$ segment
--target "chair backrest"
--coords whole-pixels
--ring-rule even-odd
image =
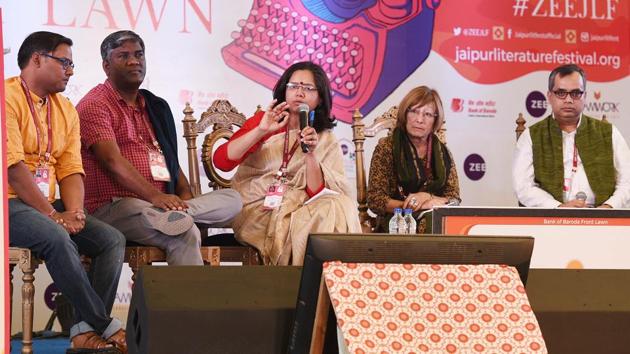
[[[205,136],[202,146],[201,160],[206,174],[209,180],[209,187],[216,189],[227,188],[232,184],[230,180],[221,176],[214,167],[212,160],[213,148],[216,142],[222,139],[229,139],[233,134],[236,127],[241,127],[247,118],[241,113],[227,100],[216,99],[206,111],[202,113],[200,119],[196,120],[193,115],[194,111],[187,102],[183,112],[185,116],[183,122],[184,130],[184,134],[187,144],[188,155],[189,177],[192,192],[194,196],[201,195],[201,190],[199,168],[197,156],[197,136],[204,133],[208,127],[212,126],[212,131]]]
[[[524,117],[523,113],[519,113],[517,118],[515,122],[517,127],[515,128],[516,135],[517,142],[520,136],[526,128],[527,121]],[[609,123],[605,114],[603,115],[602,116],[601,121],[604,122]]]
[[[193,115],[194,111],[187,102],[183,112],[185,116],[183,120],[184,131],[183,135],[187,143],[190,187],[194,197],[202,194],[197,153],[197,136],[204,133],[208,127],[212,126],[212,130],[204,137],[201,154],[201,160],[211,189],[230,188],[231,180],[223,177],[219,174],[213,164],[212,157],[214,150],[214,146],[220,139],[229,139],[238,127],[242,127],[246,120],[245,116],[241,113],[227,100],[216,99],[206,111],[202,113],[200,119],[196,120]],[[232,234],[223,233],[212,237],[205,237],[208,233],[208,225],[198,225],[203,236],[201,251],[205,262],[218,265],[222,262],[240,262],[244,265],[256,265],[263,263],[257,251],[253,247],[239,245]],[[256,112],[260,110],[258,105]]]
[[[357,108],[353,115],[352,132],[353,130],[353,141],[355,146],[357,199],[360,222],[363,232],[373,232],[375,225],[375,219],[368,214],[367,197],[367,188],[364,151],[364,143],[367,138],[371,138],[377,136],[381,131],[387,130],[390,135],[396,125],[398,106],[394,106],[378,117],[367,127],[363,121],[363,116]],[[441,141],[446,145],[446,130],[443,123],[436,134]]]

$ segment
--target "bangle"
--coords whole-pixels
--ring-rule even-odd
[[[56,209],[53,208],[52,211],[47,214],[48,217],[53,218],[53,216],[57,213]]]

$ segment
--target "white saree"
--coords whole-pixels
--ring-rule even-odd
[[[314,152],[323,173],[325,188],[338,192],[338,195],[325,195],[305,204],[310,199],[306,192],[305,154],[298,148],[287,166],[287,188],[279,208],[269,211],[262,208],[263,202],[268,186],[273,182],[282,161],[284,134],[276,134],[263,143],[260,149],[248,156],[240,165],[232,180],[232,187],[241,194],[243,201],[243,209],[233,222],[233,227],[237,240],[257,248],[261,254],[266,265],[302,265],[304,257],[307,239],[310,233],[353,233],[361,230],[355,201],[350,196],[350,189],[344,172],[341,149],[335,137],[329,129],[319,134],[319,142]],[[299,131],[291,130],[289,138],[289,146],[293,145]]]

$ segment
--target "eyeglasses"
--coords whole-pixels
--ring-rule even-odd
[[[58,61],[62,64],[62,68],[65,70],[68,70],[66,69],[70,68],[74,69],[75,66],[72,60],[65,58],[58,57],[45,53],[39,53],[42,55],[46,57],[54,59]]]
[[[438,114],[428,111],[423,111],[421,108],[417,107],[419,108],[411,109],[411,108],[406,111],[416,116],[420,116],[427,120],[431,119],[435,119],[438,118]]]
[[[572,99],[580,99],[584,93],[584,91],[578,90],[567,91],[565,90],[554,90],[556,91],[552,91],[554,95],[560,99],[565,99],[569,94]]]
[[[288,82],[290,83],[287,83],[286,87],[288,91],[297,91],[301,88],[303,92],[307,94],[311,94],[317,92],[317,88],[315,86],[311,85],[306,85],[298,83]]]

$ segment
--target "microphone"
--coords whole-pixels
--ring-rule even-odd
[[[577,192],[575,197],[577,201],[578,200],[585,202],[587,198],[586,192],[580,191],[578,192]]]
[[[309,107],[307,104],[303,103],[299,105],[299,113],[300,131],[301,131],[306,127],[310,124],[308,124]],[[308,153],[309,151],[309,146],[303,142],[301,142],[301,148],[304,153]]]
[[[449,198],[446,204],[442,205],[447,207],[454,206],[458,206],[461,204],[460,203],[459,199],[455,198]],[[421,212],[420,212],[416,218],[419,221],[427,214],[433,211],[435,209],[433,208],[425,210]]]
[[[460,204],[460,203],[459,199],[455,198],[450,198],[445,206],[459,206]]]

